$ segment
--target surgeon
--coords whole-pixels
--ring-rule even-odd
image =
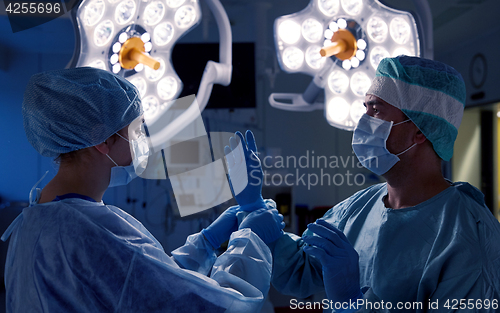
[[[386,182],[362,190],[333,207],[321,219],[310,225],[301,237],[286,232],[273,245],[273,263],[272,284],[282,293],[302,298],[324,291],[331,302],[328,312],[336,308],[336,312],[370,311],[399,312],[498,312],[500,297],[500,225],[485,205],[483,194],[468,183],[447,181],[441,174],[441,162],[450,160],[463,113],[465,100],[465,86],[461,75],[451,67],[442,63],[415,57],[399,56],[381,60],[365,99],[366,113],[361,118],[353,134],[352,147],[360,161],[366,168],[385,178]],[[362,305],[350,306],[354,302]]]
[[[30,198],[30,204],[11,225],[1,239],[5,240],[10,236],[5,278],[7,312],[258,312],[269,289],[271,270],[271,253],[266,244],[282,235],[282,218],[275,208],[274,202],[261,200],[253,206],[254,214],[268,216],[257,227],[250,222],[238,226],[236,214],[241,210],[239,206],[228,208],[221,216],[202,232],[189,236],[184,246],[167,255],[160,244],[140,222],[117,207],[104,204],[102,198],[107,187],[127,184],[135,175],[134,166],[148,149],[142,145],[146,142],[128,129],[131,123],[142,124],[142,109],[138,91],[127,80],[102,70],[91,68],[76,68],[34,74],[26,87],[22,110],[27,139],[42,156],[57,157],[60,163],[58,174],[42,189],[33,189]],[[222,243],[229,240],[227,251],[218,257],[215,251]],[[258,231],[259,227],[277,230],[271,235]]]

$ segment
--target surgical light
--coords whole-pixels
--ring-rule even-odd
[[[111,64],[115,64],[117,63],[119,59],[118,54],[113,54],[110,58],[110,62]]]
[[[311,18],[306,20],[302,23],[302,34],[304,38],[308,41],[312,43],[318,42],[322,37],[323,33],[323,28],[320,22],[314,19]]]
[[[147,86],[147,84],[144,78],[140,77],[136,77],[131,79],[130,80],[130,81],[138,90],[142,98],[146,94]]]
[[[350,114],[353,121],[357,122],[366,111],[363,101],[359,100],[355,100],[357,101],[354,101],[350,109]]]
[[[375,16],[369,19],[367,26],[367,32],[369,37],[375,42],[380,43],[385,41],[387,37],[388,32],[388,28],[387,24],[382,18]]]
[[[172,39],[174,35],[174,27],[171,23],[167,22],[160,24],[154,29],[154,38],[155,44],[160,45],[158,46],[163,46],[169,43]]]
[[[171,8],[175,8],[173,9],[177,8],[185,2],[185,0],[168,0],[166,1],[167,5]]]
[[[362,104],[378,65],[383,58],[402,53],[415,56],[420,56],[420,44],[415,20],[411,14],[387,7],[378,0],[311,0],[308,6],[300,12],[280,17],[275,21],[275,43],[279,64],[284,71],[290,73],[303,73],[314,77],[312,82],[303,94],[271,94],[269,98],[270,104],[274,107],[286,110],[301,111],[324,110],[326,119],[330,125],[347,130],[353,130],[365,110]],[[324,102],[315,102],[318,95],[323,89],[325,94]]]
[[[195,8],[191,6],[183,6],[176,12],[174,20],[178,27],[182,28],[186,28],[190,26],[195,22],[197,15]]]
[[[177,81],[174,77],[168,76],[170,77],[163,78],[157,85],[159,97],[164,100],[170,100],[174,97],[176,93],[178,88],[177,83],[178,85]]]
[[[151,26],[156,25],[163,17],[165,13],[165,6],[162,2],[158,1],[156,1],[147,5],[144,14],[145,14],[145,18],[144,23]]]
[[[144,114],[151,125],[159,116],[162,108],[168,108],[167,102],[176,99],[182,90],[183,84],[174,69],[171,59],[172,50],[176,42],[199,23],[202,17],[202,12],[199,0],[81,0],[76,11],[72,12],[75,26],[78,30],[77,47],[71,66],[79,67],[90,66],[110,71],[127,79],[139,89],[144,109]],[[228,18],[219,0],[204,0],[213,14],[219,28],[220,44],[220,63],[209,61],[201,81],[196,105],[198,114],[206,106],[214,83],[228,85],[231,79],[232,65],[231,32]],[[196,118],[195,110],[186,110],[185,114],[179,115],[179,119],[161,135],[163,141],[173,136]],[[290,51],[289,64],[292,69],[304,63],[303,51]],[[310,64],[321,64],[321,59],[310,60]],[[318,28],[318,24],[312,24],[311,31]],[[317,36],[312,31],[310,36]]]
[[[390,56],[389,52],[382,46],[375,46],[370,52],[370,63],[374,70],[377,68],[381,60]]]
[[[293,70],[301,67],[304,61],[304,54],[302,50],[296,47],[289,47],[287,48],[286,48],[283,54],[283,61],[286,67]]]
[[[335,15],[338,12],[339,8],[339,0],[321,0],[318,2],[319,8],[323,14],[327,16],[331,16]]]
[[[360,71],[356,71],[352,76],[350,81],[350,85],[353,93],[358,96],[363,98],[371,85],[371,80],[366,73]]]
[[[411,31],[410,26],[406,20],[399,17],[395,17],[397,18],[392,19],[390,23],[390,33],[393,40],[398,43],[403,45],[410,40],[411,35]]]
[[[134,69],[136,72],[140,72],[144,69],[144,65],[140,63],[138,64],[134,67]]]
[[[293,21],[287,20],[280,24],[278,30],[278,35],[280,40],[287,44],[293,44],[297,42],[300,38],[301,33],[300,30],[300,25],[297,23]]]
[[[329,103],[328,104],[328,108],[327,113],[330,119],[334,121],[340,122],[346,119],[347,118],[350,111],[350,106],[344,99],[339,97],[334,97],[336,98],[331,99]]]
[[[136,5],[134,1],[132,0],[126,0],[119,3],[115,10],[115,19],[118,24],[122,25],[127,23],[130,22],[134,15],[136,10]]]
[[[94,32],[94,41],[97,46],[102,46],[108,43],[112,36],[112,34],[114,30],[114,24],[110,21],[112,20],[106,20],[98,25],[95,29]]]
[[[306,62],[310,67],[314,69],[318,69],[322,67],[326,60],[326,59],[321,57],[320,53],[321,47],[319,46],[312,46],[307,49],[307,50],[305,54],[305,58]]]
[[[88,3],[89,4],[85,7],[82,19],[84,22],[86,26],[92,26],[96,24],[100,20],[101,20],[104,14],[105,8],[105,4],[103,0],[93,0]]]
[[[347,90],[349,86],[349,79],[347,75],[342,71],[338,70],[333,70],[330,74],[328,78],[328,85],[331,91],[335,94],[341,94],[347,91]]]
[[[101,60],[97,60],[89,64],[89,66],[96,68],[105,70],[106,68],[106,67],[103,61]]]
[[[121,46],[120,42],[116,42],[112,47],[113,54],[114,53],[118,53],[120,51],[121,47]]]
[[[347,14],[355,16],[359,14],[363,8],[363,0],[341,0],[342,7]]]
[[[159,63],[160,65],[158,69],[153,69],[149,67],[145,67],[145,76],[149,81],[153,82],[157,81],[162,77],[165,72],[166,67],[165,62],[162,58],[155,58]]]

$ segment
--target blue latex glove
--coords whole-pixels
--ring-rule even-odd
[[[230,137],[230,145],[226,146],[224,150],[228,167],[231,186],[234,195],[242,211],[252,211],[266,207],[261,194],[263,181],[263,173],[260,161],[256,154],[257,148],[254,136],[252,132],[248,130],[246,132],[246,142],[241,132],[236,132],[234,137]]]
[[[224,211],[219,217],[206,228],[202,230],[202,233],[205,237],[215,249],[219,248],[221,244],[227,241],[232,233],[238,230],[238,224],[236,215],[239,210],[239,206],[232,206]]]
[[[363,296],[360,287],[359,279],[360,281],[358,258],[358,254],[341,231],[323,220],[317,220],[316,223],[308,225],[308,229],[316,235],[314,236],[304,236],[303,239],[308,245],[303,248],[304,252],[317,258],[322,264],[325,289],[328,299],[337,302],[349,302],[349,300],[355,301]]]
[[[276,210],[276,206],[273,200],[266,200],[268,207],[264,209],[259,209],[248,214],[245,218],[241,223],[239,227],[240,230],[244,228],[249,228],[260,237],[262,241],[268,245],[273,242],[280,238],[283,234],[283,228],[285,227],[285,223],[283,221],[283,216]]]

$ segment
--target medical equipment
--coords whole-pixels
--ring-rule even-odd
[[[201,19],[201,8],[198,0],[141,1],[137,0],[108,1],[100,0],[83,0],[73,14],[73,19],[77,32],[77,47],[70,66],[90,66],[107,70],[126,78],[135,85],[140,92],[144,109],[144,116],[148,126],[152,125],[161,114],[168,110],[169,102],[178,96],[182,88],[182,84],[175,71],[171,61],[171,53],[176,41],[198,24]],[[227,86],[231,80],[232,64],[232,52],[231,48],[232,36],[228,18],[219,0],[204,0],[214,15],[219,29],[220,39],[220,64],[209,60],[203,74],[197,96],[197,103],[193,101],[191,106],[159,132],[151,135],[153,142],[167,142],[185,127],[194,121],[207,104],[214,83]]]
[[[347,130],[353,130],[365,110],[362,104],[366,92],[369,88],[379,62],[384,58],[401,54],[419,56],[421,52],[421,45],[415,20],[409,13],[389,8],[377,0],[312,0],[305,9],[297,13],[280,17],[275,22],[275,43],[280,66],[286,73],[303,73],[315,77],[303,94],[281,93],[272,93],[269,98],[270,104],[276,108],[293,111],[308,111],[324,109],[326,119],[330,125]],[[420,1],[419,10],[429,15],[428,4]],[[325,93],[324,102],[314,102],[323,88]],[[425,31],[430,19],[426,19],[423,27]],[[425,42],[424,47],[433,47]]]

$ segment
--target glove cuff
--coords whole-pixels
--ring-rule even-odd
[[[240,205],[240,207],[239,211],[245,211],[249,212],[254,211],[261,208],[267,208],[267,206],[262,196],[258,200],[250,204]]]
[[[201,232],[206,239],[212,246],[214,249],[218,249],[220,247],[220,243],[218,243],[216,239],[212,236],[209,230],[205,229],[204,228]]]

